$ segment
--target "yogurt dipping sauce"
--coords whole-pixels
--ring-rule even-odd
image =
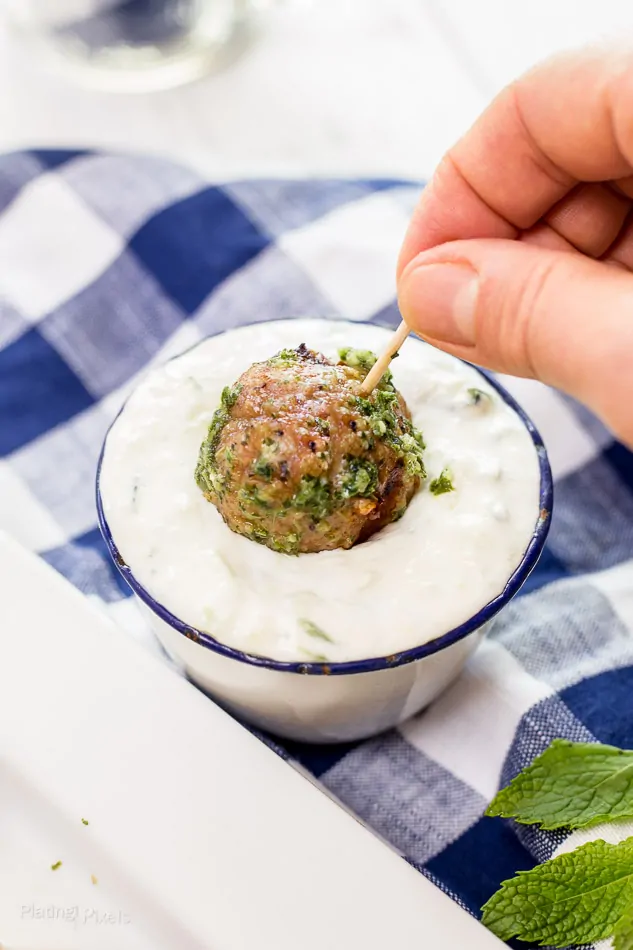
[[[199,449],[224,386],[232,384],[251,364],[302,342],[336,360],[338,349],[345,346],[381,351],[391,334],[380,327],[337,321],[305,319],[252,325],[212,337],[148,375],[135,390],[108,435],[100,475],[103,512],[121,556],[150,595],[182,621],[241,651],[286,661],[341,662],[393,654],[426,643],[467,620],[503,590],[533,536],[539,516],[539,460],[532,440],[522,421],[476,370],[412,337],[392,365],[395,384],[406,400],[414,423],[425,434],[427,479],[402,518],[355,548],[294,556],[280,554],[230,531],[193,479]],[[448,467],[456,490],[440,495],[432,495],[428,485]]]

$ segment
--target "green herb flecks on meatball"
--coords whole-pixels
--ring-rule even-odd
[[[377,358],[369,351],[342,349],[338,365],[303,345],[293,350],[285,349],[265,362],[252,365],[232,387],[226,387],[200,450],[195,479],[207,499],[214,504],[231,530],[287,555],[351,547],[402,516],[425,474],[422,436],[414,427],[404,400],[393,384],[390,370],[370,395],[361,396],[360,385]]]

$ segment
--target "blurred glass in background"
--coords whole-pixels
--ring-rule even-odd
[[[265,3],[260,0],[0,0],[0,6],[10,27],[43,60],[50,61],[87,83],[112,90],[142,92],[179,85],[225,65],[241,52],[248,39],[254,16]]]

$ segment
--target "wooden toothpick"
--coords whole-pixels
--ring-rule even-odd
[[[384,374],[394,356],[400,349],[410,332],[403,320],[385,349],[364,380],[361,386],[361,392],[366,395],[372,392]]]

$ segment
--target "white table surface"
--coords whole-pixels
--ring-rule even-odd
[[[154,660],[101,617],[69,583],[0,532],[0,576],[12,578],[0,601],[0,931],[5,950],[262,950],[412,950],[421,946],[428,950],[505,950],[497,939],[399,857],[202,694]],[[50,874],[51,863],[60,859],[64,865],[59,874]],[[15,670],[28,670],[27,677],[16,677]]]
[[[83,145],[147,151],[180,157],[215,177],[266,174],[323,174],[429,176],[443,151],[461,134],[496,91],[533,62],[559,48],[633,30],[633,8],[628,0],[536,0],[520,3],[501,0],[287,0],[268,14],[262,34],[246,55],[225,72],[175,90],[143,95],[108,94],[80,88],[62,76],[52,75],[0,25],[0,149],[24,146]]]

